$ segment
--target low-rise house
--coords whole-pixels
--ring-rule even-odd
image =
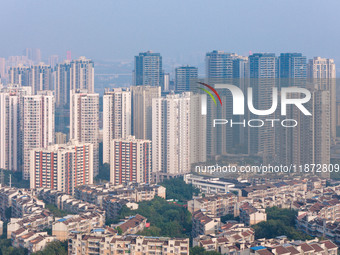
[[[238,200],[236,195],[232,193],[227,193],[229,194],[217,195],[207,196],[199,198],[195,198],[189,201],[188,200],[187,206],[188,204],[188,210],[192,213],[199,210],[204,210],[209,214],[214,216],[215,217],[220,217],[228,214],[237,215],[238,213]]]
[[[98,212],[86,212],[88,213],[83,213],[76,215],[69,215],[62,218],[57,219],[52,225],[52,234],[59,240],[64,240],[68,239],[71,234],[75,232],[90,232],[94,228],[102,227],[105,223],[105,214]]]
[[[40,231],[46,228],[51,228],[54,218],[52,214],[49,210],[43,209],[41,211],[37,211],[34,213],[30,215],[28,215],[22,218],[11,218],[9,223],[7,225],[7,237],[10,238],[12,232],[17,230],[21,228],[24,228],[32,230]]]
[[[6,210],[10,207],[12,206],[12,197],[16,196],[25,192],[26,191],[22,190],[12,187],[2,186],[0,183],[0,218],[1,220],[5,220],[6,218]]]
[[[137,234],[138,232],[143,231],[146,226],[146,221],[148,220],[144,217],[138,214],[137,215],[129,217],[128,219],[114,226],[118,229],[119,228],[120,228],[122,232],[121,234],[123,235],[130,234]]]
[[[74,234],[69,240],[68,252],[75,255],[90,254],[108,254],[112,255],[125,254],[143,255],[160,254],[189,255],[189,238],[148,237],[132,235],[122,236],[115,236],[107,234],[100,235],[88,234]]]
[[[45,203],[34,196],[29,194],[25,194],[21,195],[17,195],[11,198],[12,208],[11,213],[11,217],[20,218],[33,213],[42,209],[45,208]]]
[[[138,204],[134,202],[129,201],[129,200],[117,198],[112,196],[108,196],[103,199],[103,209],[106,213],[106,217],[109,219],[113,219],[117,217],[119,215],[120,211],[123,206],[126,206],[131,209],[134,210],[138,209]]]
[[[201,235],[206,235],[213,234],[217,233],[221,225],[221,222],[219,217],[214,217],[208,214],[204,211],[200,210],[195,212],[194,213],[192,217],[192,236],[195,237]]]
[[[12,245],[13,247],[22,248],[28,249],[30,253],[31,253],[43,250],[47,244],[51,242],[56,240],[56,236],[50,236],[45,232],[41,232],[31,231],[25,230],[27,231],[22,231],[21,233],[17,232],[16,236],[12,235]]]
[[[208,251],[216,251],[222,254],[229,254],[237,251],[240,249],[245,249],[245,243],[250,243],[254,242],[254,237],[255,233],[253,229],[249,227],[244,226],[244,224],[235,222],[227,222],[226,224],[222,224],[220,228],[218,233],[211,235],[200,235],[193,239],[193,246],[199,246],[203,248]]]
[[[250,226],[258,223],[267,220],[267,213],[266,215],[265,209],[257,208],[253,207],[252,205],[248,203],[244,203],[241,207],[240,205],[240,221],[244,223],[246,226]]]
[[[151,200],[156,196],[166,199],[166,188],[162,186],[154,184],[129,183],[120,185],[113,185],[109,183],[102,185],[92,185],[80,186],[76,188],[75,193],[75,198],[91,203],[95,204],[98,206],[103,207],[103,202],[104,198],[108,196],[135,202],[147,201]]]

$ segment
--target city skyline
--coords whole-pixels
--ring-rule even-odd
[[[0,22],[10,24],[3,28],[2,34],[8,34],[15,29],[18,33],[12,34],[11,44],[8,39],[0,42],[0,56],[21,55],[25,48],[40,48],[44,60],[53,55],[66,56],[66,51],[71,51],[74,56],[84,55],[96,61],[103,60],[112,60],[131,61],[136,53],[151,50],[162,53],[164,59],[184,64],[196,65],[204,54],[215,49],[220,49],[229,52],[239,52],[243,55],[252,52],[304,52],[309,59],[318,54],[328,58],[334,57],[337,63],[340,58],[340,53],[336,49],[339,40],[330,23],[336,27],[339,23],[336,17],[336,11],[340,5],[339,1],[328,1],[327,5],[314,1],[277,1],[276,6],[269,4],[269,0],[264,0],[261,4],[248,0],[240,2],[216,0],[212,3],[201,1],[166,1],[160,4],[152,0],[145,4],[137,1],[132,4],[121,1],[103,1],[99,4],[95,4],[90,1],[84,1],[82,5],[75,3],[46,3],[42,1],[26,2],[19,4],[11,1],[3,3],[3,8],[9,10],[0,17]],[[327,14],[326,18],[320,18],[316,24],[314,18],[323,12]],[[35,27],[37,35],[31,33],[30,27]],[[54,23],[58,21],[58,27],[50,29]],[[298,15],[303,11],[307,12],[311,15]],[[228,10],[235,9],[240,11],[233,13]],[[58,18],[60,13],[64,15],[64,19]],[[180,27],[176,26],[177,22],[184,25]],[[24,21],[23,27],[18,25]],[[193,11],[187,12],[190,7]],[[315,24],[313,28],[309,24]],[[318,31],[317,37],[314,31]],[[134,42],[138,37],[138,43]]]

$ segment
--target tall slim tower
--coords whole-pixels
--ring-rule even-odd
[[[175,176],[190,172],[191,161],[190,156],[190,93],[187,92],[179,95],[169,95],[165,98],[159,98],[153,99],[152,116],[152,123],[153,127],[152,136],[152,160],[154,178],[158,181],[165,177]]]
[[[328,59],[319,57],[315,57],[309,61],[307,70],[308,74],[308,78],[312,80],[313,82],[318,84],[316,85],[325,89],[329,90],[330,112],[331,118],[330,116],[331,136],[331,143],[334,144],[336,139],[336,81],[336,67],[333,59]]]
[[[94,176],[98,175],[99,169],[99,146],[98,142],[99,128],[99,94],[91,93],[87,93],[87,91],[75,90],[77,91],[71,91],[70,116],[70,140],[76,140],[83,143],[89,143],[93,144],[93,150]]]
[[[135,57],[134,81],[134,85],[139,86],[137,85],[142,85],[159,86],[163,87],[163,81],[162,58],[160,54],[161,53],[154,53],[150,51],[146,51],[148,52],[139,53],[139,55]]]
[[[175,87],[176,92],[181,92],[190,91],[190,82],[195,82],[198,78],[198,69],[197,67],[189,66],[182,66],[175,69],[176,76],[176,89]]]
[[[55,98],[52,91],[39,91],[38,95],[28,96],[23,97],[23,165],[24,165],[23,172],[23,177],[25,180],[29,180],[30,168],[30,150],[37,148],[47,148],[47,146],[54,144],[54,140],[55,136],[54,131]]]
[[[275,79],[277,76],[277,60],[274,53],[257,53],[249,56],[249,67],[250,85],[253,89],[253,104],[255,109],[262,110],[270,109],[272,105],[272,90],[275,85]],[[264,163],[272,161],[275,155],[275,138],[274,129],[268,125],[260,128],[249,128],[248,153],[262,156]],[[250,119],[269,119],[275,117],[271,115],[263,117],[264,116],[254,116],[249,114]]]
[[[110,163],[110,143],[112,139],[117,139],[124,138],[131,135],[131,93],[129,89],[116,88],[111,91],[107,89],[104,94],[103,101],[103,163]]]
[[[94,62],[91,60],[84,57],[80,57],[79,59],[71,61],[71,66],[70,89],[73,90],[81,89],[82,90],[87,90],[89,94],[90,93],[94,93]]]
[[[59,107],[69,107],[70,102],[71,70],[71,66],[70,62],[65,62],[63,63],[57,64],[54,68],[53,77],[54,85],[56,100],[56,106]]]
[[[0,89],[0,169],[6,169],[14,171],[19,171],[22,162],[21,155],[22,151],[21,127],[21,118],[20,114],[22,109],[22,102],[23,96],[31,94],[31,87],[22,87],[19,85],[10,84],[6,87]]]
[[[152,140],[152,102],[153,98],[161,98],[161,87],[157,86],[156,87],[148,86],[131,86],[132,100],[132,132],[134,136],[138,139],[143,139]]]

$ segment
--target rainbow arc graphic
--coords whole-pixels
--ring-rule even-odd
[[[209,89],[213,92],[217,97],[222,107],[222,101],[217,91],[211,86],[207,84],[202,82],[197,82],[200,84],[204,86],[207,87],[205,88],[198,87],[198,89],[199,89],[207,93],[212,99],[216,106],[217,106],[217,102],[215,98],[212,93],[208,90]],[[207,88],[209,88],[208,89],[205,89]]]

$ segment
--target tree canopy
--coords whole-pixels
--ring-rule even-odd
[[[287,238],[297,240],[307,240],[312,238],[312,237],[300,231],[295,228],[295,220],[297,213],[296,211],[288,209],[281,209],[277,207],[266,208],[267,218],[267,222],[261,222],[257,224],[252,226],[255,231],[255,239],[264,238],[274,238],[283,235],[287,236]]]
[[[185,202],[192,199],[194,193],[197,196],[200,191],[199,189],[194,187],[190,184],[186,184],[181,176],[177,178],[169,179],[164,180],[160,185],[165,187],[166,189],[166,198],[169,199],[177,199],[177,200]]]
[[[126,207],[123,207],[118,218],[123,218],[127,216],[139,214],[147,218],[147,220],[150,224],[150,227],[138,234],[152,236],[187,237],[191,231],[191,215],[188,210],[184,207],[174,204],[172,204],[163,199],[159,197],[155,197],[152,201],[146,201],[139,203],[139,208],[136,210],[131,210]]]

